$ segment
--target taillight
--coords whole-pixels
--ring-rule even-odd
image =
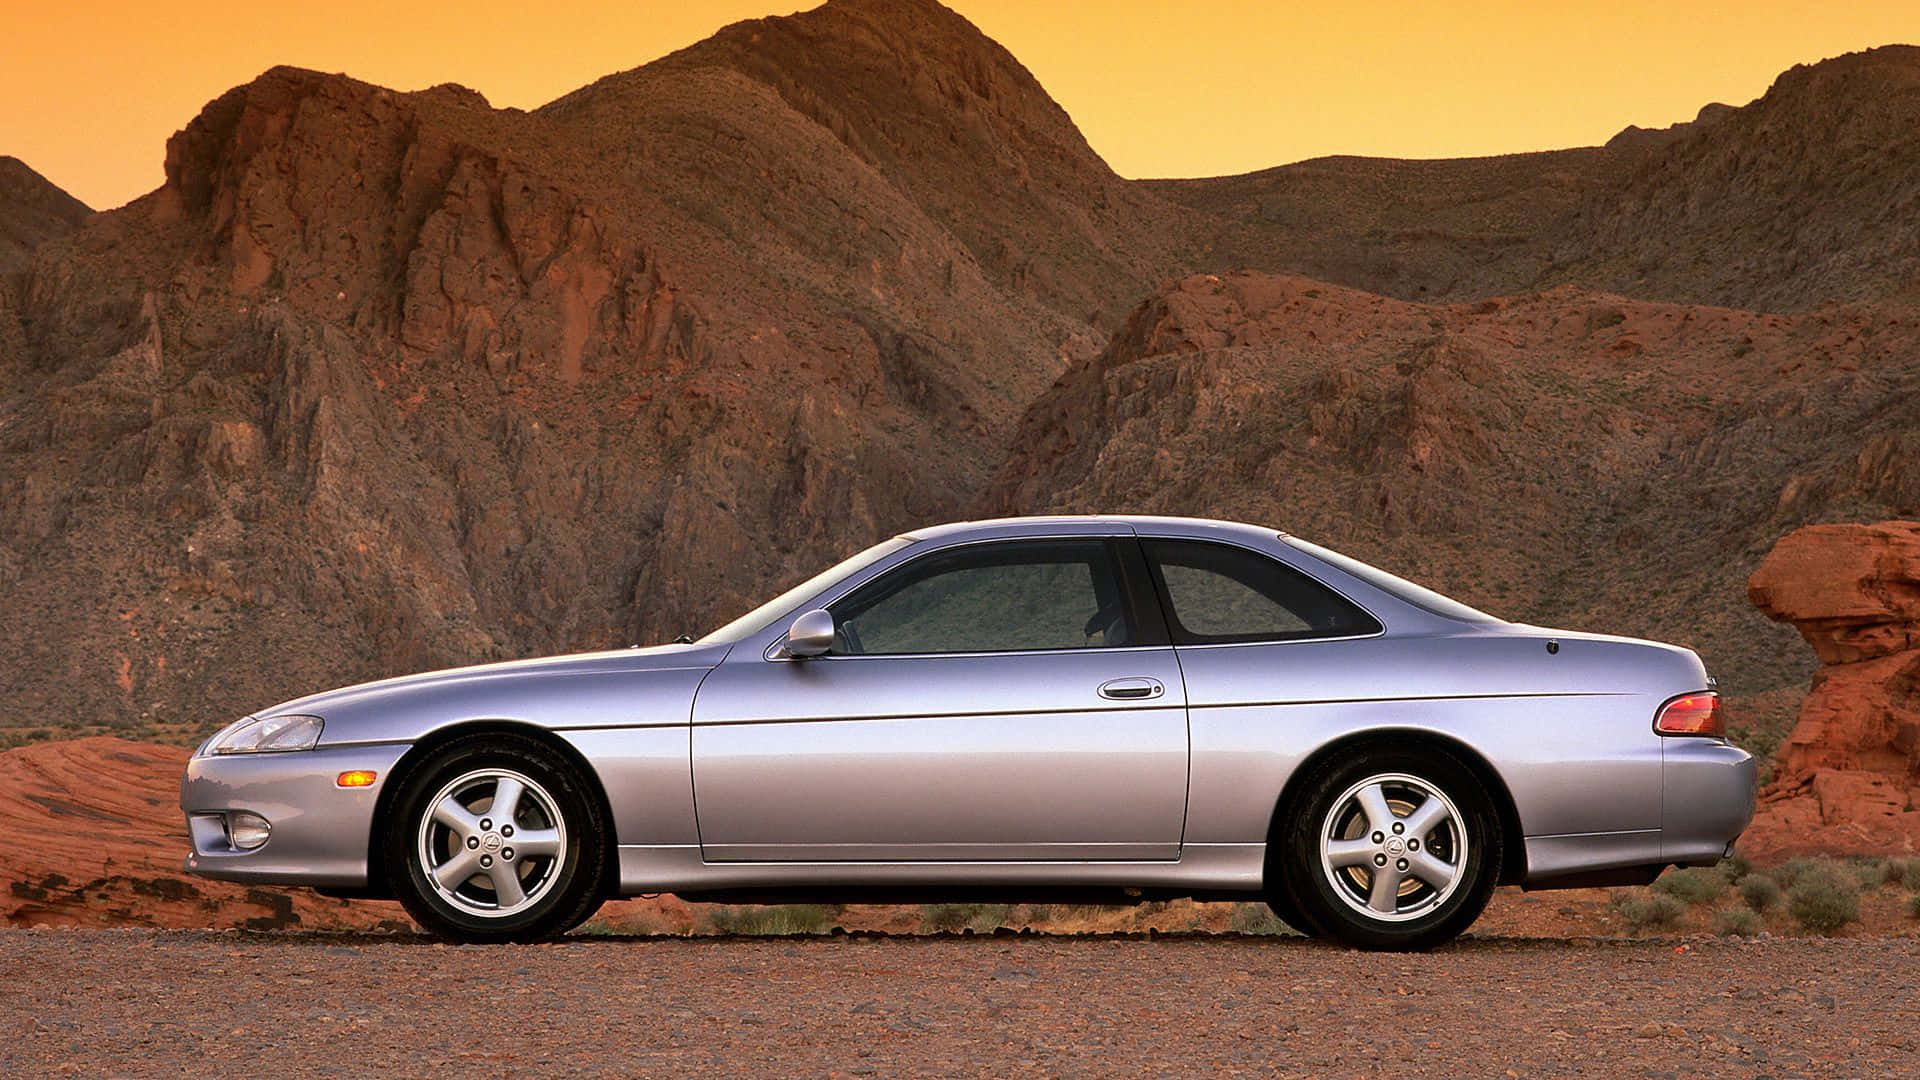
[[[1665,703],[1656,716],[1654,727],[1656,732],[1666,735],[1725,737],[1725,726],[1718,693],[1703,692],[1679,697]]]

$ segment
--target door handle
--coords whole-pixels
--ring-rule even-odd
[[[1164,686],[1160,681],[1147,677],[1129,677],[1111,680],[1099,686],[1098,693],[1103,697],[1115,700],[1139,700],[1156,698],[1164,694]]]

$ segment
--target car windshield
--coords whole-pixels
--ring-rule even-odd
[[[1498,623],[1503,620],[1353,558],[1292,536],[1283,536],[1285,542],[1393,597],[1434,614],[1464,622]]]
[[[732,644],[744,639],[765,626],[768,621],[780,615],[839,580],[912,543],[907,537],[898,536],[868,548],[803,581],[772,599],[699,639],[701,644]]]

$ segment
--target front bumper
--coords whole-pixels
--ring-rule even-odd
[[[367,884],[372,820],[379,797],[406,745],[372,745],[273,753],[196,757],[189,761],[181,785],[181,805],[193,846],[184,866],[188,872],[220,880],[260,883],[358,888]],[[227,811],[246,811],[266,819],[272,828],[266,844],[252,850],[239,850],[228,844],[221,818]],[[378,776],[373,786],[345,789],[335,784],[340,772],[372,769]]]
[[[1756,797],[1757,765],[1752,755],[1739,748],[1715,739],[1675,737],[1663,741],[1663,818],[1661,860],[1682,866],[1711,864],[1724,857],[1754,817]]]

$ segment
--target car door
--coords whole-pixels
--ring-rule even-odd
[[[695,795],[702,852],[708,861],[1171,860],[1179,856],[1186,804],[1188,749],[1184,688],[1137,546],[1129,536],[970,541],[916,556],[830,604],[836,623],[836,647],[825,656],[801,660],[778,653],[729,656],[704,682],[694,704],[692,745]]]

